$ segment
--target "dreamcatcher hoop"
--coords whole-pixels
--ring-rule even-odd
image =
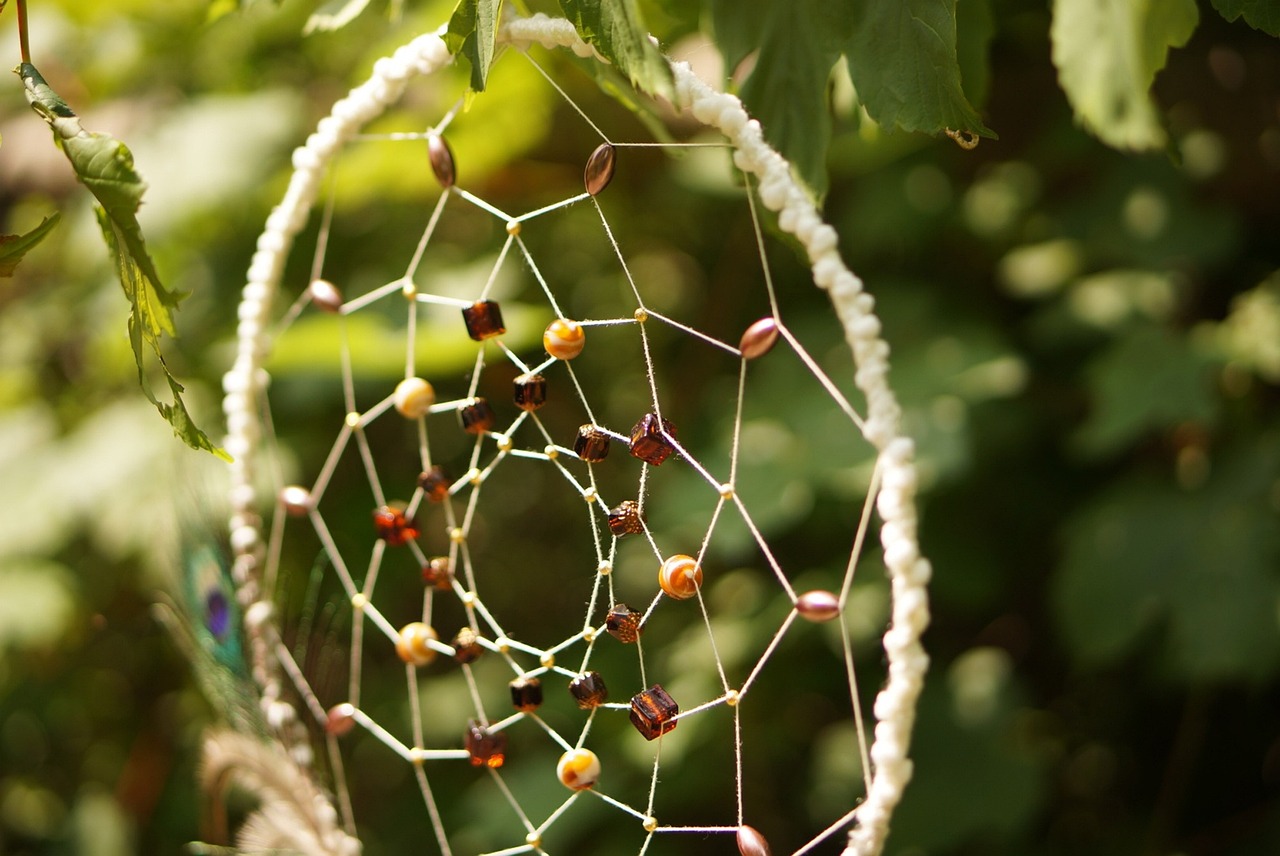
[[[892,612],[882,643],[888,660],[887,682],[876,697],[874,740],[869,751],[873,769],[865,800],[832,827],[852,826],[845,856],[875,856],[883,847],[893,812],[912,773],[909,747],[916,706],[929,660],[919,641],[929,617],[926,588],[932,569],[918,548],[915,500],[917,485],[913,442],[899,433],[900,409],[888,380],[888,353],[872,298],[839,256],[836,231],[822,220],[808,194],[793,177],[789,163],[764,141],[760,127],[735,96],[716,91],[696,77],[686,63],[672,62],[674,106],[724,134],[732,148],[735,166],[757,178],[760,201],[777,215],[780,228],[794,236],[805,250],[815,283],[827,292],[855,359],[855,384],[866,398],[867,413],[860,430],[876,451],[877,497],[884,562],[891,581]],[[225,447],[235,460],[230,466],[230,543],[233,555],[232,571],[244,616],[250,663],[264,717],[283,749],[301,769],[309,768],[313,759],[306,729],[287,696],[289,681],[270,585],[263,582],[266,548],[258,485],[266,385],[264,362],[272,348],[270,312],[294,238],[304,228],[332,158],[366,125],[398,100],[410,79],[435,73],[453,60],[439,32],[420,36],[374,64],[372,76],[339,101],[292,157],[294,170],[282,202],[270,214],[251,263],[239,307],[236,359],[224,378],[224,408],[228,430]],[[520,49],[536,44],[604,62],[566,20],[538,16],[510,19],[499,29],[498,43]],[[336,809],[322,804],[320,813],[331,822],[315,832],[318,852],[352,852],[359,845],[339,828]],[[324,802],[318,791],[308,799]]]

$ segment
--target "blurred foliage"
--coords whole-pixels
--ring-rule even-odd
[[[842,234],[842,250],[878,298],[909,432],[920,439],[925,552],[935,561],[934,622],[925,639],[935,663],[917,721],[916,777],[896,822],[891,854],[1254,854],[1280,851],[1280,433],[1280,209],[1280,56],[1267,3],[1199,3],[1195,32],[1139,29],[1154,41],[1115,47],[1116,27],[1065,34],[1067,5],[1084,15],[1098,4],[955,3],[963,95],[1000,136],[972,150],[875,125],[851,93],[810,67],[796,100],[835,107],[806,162],[829,173],[826,212]],[[176,563],[174,505],[193,506],[217,526],[209,482],[137,394],[118,286],[88,205],[15,84],[0,93],[0,233],[23,233],[56,207],[63,219],[0,286],[0,805],[0,852],[19,854],[174,852],[199,835],[192,765],[199,733],[212,714],[150,610]],[[373,3],[340,31],[300,35],[318,3],[246,3],[232,14],[200,0],[47,1],[31,5],[33,53],[47,79],[94,125],[128,141],[151,188],[139,218],[158,269],[189,297],[171,362],[200,421],[215,424],[219,377],[229,363],[237,295],[259,228],[285,186],[289,150],[379,55],[449,19],[453,2]],[[748,414],[754,455],[741,489],[778,498],[764,523],[817,580],[831,572],[816,540],[846,536],[840,510],[866,481],[849,449],[799,448],[761,412]],[[469,141],[468,179],[536,198],[541,180],[579,169],[584,136],[556,101],[497,65],[471,120],[498,129]],[[672,282],[663,311],[713,307],[700,324],[733,332],[764,309],[736,304],[734,286],[750,256],[750,229],[716,202],[725,177],[693,156],[679,170],[700,201],[664,225],[694,249],[680,256],[657,244],[647,259]],[[789,697],[791,675],[768,675],[779,708],[773,758],[760,758],[753,814],[781,852],[786,816],[824,818],[831,807],[786,786],[780,768],[836,788],[858,776],[851,735],[818,697]],[[329,251],[342,274],[407,256],[426,219],[415,172],[373,150],[344,161],[343,239]],[[357,780],[369,797],[370,852],[406,851],[424,830],[396,819],[422,816],[396,780]],[[701,24],[732,48],[728,72],[750,53],[771,3],[707,2]],[[584,316],[614,286],[567,220],[558,264]],[[690,3],[639,3],[667,49],[682,57],[706,55]],[[690,800],[701,799],[727,758],[693,751],[694,728],[671,746],[672,779]],[[720,583],[726,638],[773,619],[744,571]],[[620,223],[658,209],[668,188],[620,176],[602,202]],[[1079,121],[1111,142],[1113,101],[1086,87],[1123,86],[1125,118],[1162,151],[1137,156],[1105,147]],[[885,589],[863,574],[859,668],[874,676]],[[274,368],[285,413],[306,403],[310,382],[334,368],[300,362]],[[1142,59],[1128,74],[1063,84],[1050,56],[1067,45],[1091,69]],[[324,639],[344,628],[321,608],[301,645],[312,668],[324,670]],[[727,441],[723,422],[690,426],[688,442],[712,459]],[[573,91],[597,114],[627,120],[588,80]],[[465,363],[446,343],[432,357],[465,388]],[[839,347],[816,291],[804,321]],[[769,38],[818,38],[801,16],[793,16]],[[804,272],[775,254],[780,287],[796,287]],[[473,808],[492,795],[456,782],[458,804]],[[517,158],[538,165],[517,188],[507,166]],[[300,448],[328,444],[292,417]],[[1122,3],[1135,28],[1161,9]],[[0,44],[16,44],[11,17],[0,16]],[[1177,44],[1160,74],[1150,51]],[[460,262],[439,277],[485,276]],[[376,328],[357,332],[363,347],[378,348]],[[624,378],[614,408],[630,413]],[[516,584],[513,600],[540,594]]]

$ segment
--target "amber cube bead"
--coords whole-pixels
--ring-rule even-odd
[[[513,707],[517,710],[524,712],[531,712],[540,707],[543,701],[543,692],[540,680],[535,677],[519,677],[509,683]]]
[[[451,642],[451,646],[454,650],[454,659],[461,664],[472,663],[482,655],[484,650],[480,644],[477,634],[469,627],[463,627],[455,636]]]
[[[679,706],[660,685],[656,684],[650,688],[632,697],[630,717],[632,723],[647,740],[652,740],[674,729],[677,723],[674,718],[679,712]]]
[[[481,341],[501,335],[506,331],[499,305],[496,301],[482,300],[462,309],[465,324],[470,338],[476,341]]]
[[[486,399],[482,397],[476,397],[461,408],[459,412],[463,429],[468,433],[478,435],[483,434],[491,429],[495,418],[493,410]]]
[[[603,461],[607,457],[610,446],[610,436],[594,425],[583,425],[579,429],[573,448],[575,453],[581,460],[591,463]]]
[[[444,556],[432,557],[422,568],[422,577],[424,585],[433,586],[440,590],[447,590],[451,589],[452,573],[451,564],[449,558]]]
[[[655,466],[662,464],[676,450],[672,441],[676,436],[676,430],[674,425],[666,419],[660,419],[656,414],[648,413],[638,421],[631,431],[630,440],[630,451],[633,456]]]
[[[580,675],[571,681],[568,689],[575,699],[579,708],[589,710],[602,704],[607,700],[608,692],[602,677],[598,672],[589,671]]]
[[[625,645],[636,641],[641,631],[642,614],[633,610],[624,603],[619,603],[613,606],[606,618],[606,630]]]
[[[547,382],[545,377],[539,374],[518,375],[514,382],[514,403],[523,411],[535,411],[539,409],[546,403]]]
[[[373,520],[378,536],[392,546],[400,546],[417,538],[420,532],[416,522],[407,516],[403,506],[393,504],[380,507],[373,512]]]
[[[508,742],[506,734],[502,732],[494,732],[472,719],[468,724],[464,740],[465,747],[470,756],[471,766],[485,766],[496,769],[504,764]]]
[[[622,536],[630,534],[638,534],[644,531],[643,517],[637,502],[629,500],[622,502],[619,506],[609,511],[607,519],[610,531],[616,536]]]
[[[434,465],[420,474],[418,480],[418,485],[422,488],[427,499],[433,502],[442,502],[448,497],[451,480],[443,468],[438,465]]]

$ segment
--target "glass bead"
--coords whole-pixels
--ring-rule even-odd
[[[687,555],[677,554],[669,557],[663,562],[659,570],[658,579],[661,589],[670,597],[681,600],[695,597],[702,583],[703,573],[695,559]]]
[[[771,851],[767,842],[761,833],[752,827],[744,825],[738,828],[736,839],[741,856],[771,856]]]
[[[769,352],[776,342],[779,335],[779,330],[776,320],[771,317],[765,317],[755,322],[748,327],[741,337],[739,348],[743,358],[749,360],[758,358]]]
[[[616,156],[614,147],[607,143],[602,143],[591,153],[584,170],[584,184],[587,192],[593,197],[602,192],[609,185],[614,173]]]
[[[434,502],[442,502],[448,497],[451,480],[441,465],[434,465],[419,475],[418,482],[428,500]]]
[[[557,319],[547,326],[543,336],[544,347],[548,354],[554,358],[562,361],[576,358],[582,351],[585,345],[585,331],[579,323],[566,319]]]
[[[795,607],[800,616],[811,622],[824,622],[833,619],[839,615],[840,609],[840,604],[838,596],[830,592],[821,590],[813,590],[801,594],[797,599]]]
[[[310,493],[306,488],[292,484],[281,489],[279,498],[287,514],[296,517],[306,516],[314,507],[314,503]]]
[[[495,301],[483,300],[461,309],[469,336],[475,341],[479,341],[498,336],[504,333],[505,329],[499,304]]]
[[[482,397],[476,397],[462,407],[459,411],[463,429],[469,434],[480,435],[491,429],[495,418],[493,411],[487,400]]]
[[[538,373],[517,376],[514,381],[514,402],[522,411],[536,411],[544,405],[546,400],[547,384],[546,378]]]
[[[429,644],[439,639],[434,629],[421,622],[413,622],[406,625],[399,631],[395,646],[398,655],[405,663],[416,666],[427,665],[435,659],[437,651]]]
[[[656,414],[648,413],[638,421],[631,431],[630,440],[630,451],[633,456],[655,466],[661,465],[675,450],[672,441],[676,436],[675,426],[666,419],[660,419]]]
[[[325,312],[333,314],[339,312],[343,304],[343,297],[340,291],[333,283],[323,279],[316,279],[309,284],[307,292],[309,299],[316,307]]]
[[[646,740],[652,740],[674,729],[678,723],[673,719],[679,712],[678,704],[671,697],[658,683],[636,695],[631,699],[630,719],[632,723]]]
[[[349,703],[341,703],[329,709],[326,716],[325,729],[327,733],[336,737],[340,737],[350,732],[355,724],[355,707]]]
[[[608,434],[594,425],[587,424],[580,427],[573,448],[575,453],[581,460],[591,463],[603,461],[607,457],[610,446],[610,438]]]
[[[452,576],[451,562],[447,556],[432,557],[422,568],[422,578],[425,586],[433,586],[439,590],[446,591],[451,588]]]
[[[452,187],[456,181],[456,166],[452,151],[446,140],[438,134],[432,133],[427,137],[429,161],[433,172],[439,184],[446,189]]]
[[[601,771],[601,767],[598,757],[590,750],[580,748],[570,750],[562,755],[557,764],[557,776],[562,784],[575,791],[588,789],[598,782]]]
[[[524,712],[531,712],[540,707],[543,701],[543,692],[540,680],[535,677],[520,677],[510,681],[509,686],[513,707],[517,710]]]
[[[471,663],[478,659],[484,652],[484,648],[480,645],[478,636],[471,627],[462,627],[450,643],[455,650],[454,659],[461,664]]]
[[[402,504],[397,503],[379,507],[373,513],[373,519],[378,536],[392,546],[401,546],[416,539],[420,533],[417,523],[406,515],[405,508]]]
[[[486,766],[492,768],[499,768],[504,764],[508,742],[507,735],[503,732],[494,732],[474,720],[469,720],[463,743],[470,756],[471,766]]]
[[[579,708],[584,710],[588,710],[598,706],[606,701],[608,696],[607,688],[601,675],[595,671],[588,671],[573,679],[569,685],[569,690],[575,699]]]
[[[638,534],[644,531],[644,520],[637,502],[626,499],[617,507],[609,511],[607,518],[609,528],[613,535],[621,537],[630,534]]]
[[[642,630],[642,614],[633,610],[624,603],[618,603],[613,606],[606,618],[606,631],[625,644],[629,644],[637,640]]]
[[[409,377],[397,384],[393,397],[394,407],[401,415],[409,419],[416,419],[426,415],[431,407],[436,401],[435,391],[432,385],[424,379],[416,377]]]

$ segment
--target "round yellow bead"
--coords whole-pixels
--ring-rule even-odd
[[[561,783],[572,790],[582,790],[591,788],[598,781],[601,771],[601,765],[595,753],[589,750],[580,748],[568,751],[562,755],[557,765],[557,775]]]
[[[395,409],[403,416],[410,419],[416,419],[426,415],[431,407],[436,401],[435,391],[430,383],[421,378],[411,377],[400,382],[396,387],[393,398]]]
[[[544,333],[543,340],[544,347],[548,354],[558,360],[570,360],[578,356],[583,350],[585,343],[585,332],[580,324],[574,321],[566,319],[557,319],[549,325]]]
[[[404,626],[399,632],[396,642],[396,650],[398,655],[405,663],[417,666],[422,666],[428,664],[434,660],[437,652],[431,647],[430,643],[438,639],[436,632],[429,626],[421,622],[413,622]]]
[[[659,568],[658,581],[661,588],[668,596],[680,600],[692,598],[696,595],[702,583],[702,570],[693,557],[681,554],[669,556]]]

